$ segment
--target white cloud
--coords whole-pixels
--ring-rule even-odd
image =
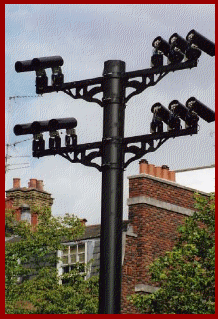
[[[215,168],[204,168],[206,169],[202,169],[185,172],[180,172],[176,173],[176,182],[181,185],[193,188],[197,190],[209,193],[210,192],[214,192],[215,190]]]

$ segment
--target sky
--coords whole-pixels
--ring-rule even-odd
[[[198,170],[194,170],[179,172],[176,173],[176,182],[181,185],[185,186],[205,192],[214,192],[215,190],[215,167],[209,167],[205,166],[207,167],[201,168]]]
[[[78,123],[76,130],[79,144],[84,143],[101,141],[103,126],[103,110],[98,104],[74,99],[62,92],[37,96],[35,92],[35,72],[16,73],[14,67],[16,61],[28,60],[37,57],[60,55],[64,61],[62,68],[65,82],[78,81],[102,76],[104,62],[108,60],[121,60],[125,62],[127,72],[149,68],[152,51],[152,42],[158,35],[167,40],[176,32],[185,38],[188,32],[194,29],[215,43],[215,4],[68,4],[5,4],[5,102],[6,144],[12,144],[8,149],[9,161],[9,170],[6,175],[6,189],[11,188],[15,177],[21,178],[21,186],[26,187],[30,178],[36,178],[44,181],[44,187],[54,198],[52,213],[57,216],[69,213],[88,220],[87,224],[100,224],[101,206],[101,173],[94,168],[72,163],[59,156],[51,156],[38,159],[32,157],[32,146],[31,135],[23,136],[14,136],[13,127],[17,124],[30,123],[36,120],[48,120],[52,118],[75,117]],[[151,107],[154,103],[159,102],[167,107],[172,100],[176,99],[184,104],[189,97],[193,96],[215,111],[215,59],[202,51],[197,68],[170,73],[157,84],[129,100],[126,107],[125,126],[125,137],[148,134],[152,118]],[[215,160],[214,131],[215,127],[214,123],[208,123],[200,119],[198,135],[179,137],[169,140],[153,153],[148,153],[144,158],[156,166],[167,165],[173,170],[212,165]],[[124,173],[124,219],[128,218],[128,209],[126,203],[128,196],[128,176],[135,175],[140,171],[138,160],[129,165]],[[188,173],[183,183],[191,185],[200,185],[191,181],[204,176],[196,170],[197,177]],[[211,191],[210,187],[213,183],[213,175],[207,183],[204,179],[204,191]],[[29,163],[24,165],[12,165],[19,163]],[[27,167],[15,170],[16,167]]]

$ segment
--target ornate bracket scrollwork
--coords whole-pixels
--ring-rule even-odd
[[[86,150],[81,150],[83,151],[75,151],[73,154],[74,157],[72,159],[69,154],[70,153],[65,153],[59,154],[63,157],[68,160],[72,163],[80,163],[86,166],[94,167],[98,169],[100,171],[102,170],[100,165],[91,161],[94,159],[102,156],[101,151],[102,150],[96,151],[94,151],[86,155]],[[77,156],[81,155],[80,158]]]
[[[134,156],[129,159],[124,163],[123,167],[124,169],[132,162],[140,158],[149,152],[153,152],[157,149],[170,138],[174,138],[180,136],[192,135],[198,133],[198,129],[197,125],[195,126],[184,129],[150,134],[138,136],[124,138],[122,141],[124,155],[128,153],[134,154]],[[86,166],[96,167],[100,171],[102,171],[102,166],[92,161],[97,158],[102,158],[102,142],[98,141],[100,142],[89,143],[73,146],[62,147],[58,149],[53,149],[37,150],[33,151],[33,157],[41,157],[53,155],[59,155],[70,161],[72,163],[80,163]],[[141,148],[135,145],[131,145],[134,143],[141,143]],[[72,154],[72,159],[69,154]],[[88,150],[90,152],[87,154]]]
[[[141,142],[141,147],[135,146],[136,145],[126,146],[124,152],[126,153],[124,154],[129,153],[135,154],[136,155],[127,160],[124,164],[124,168],[125,168],[132,162],[136,160],[141,158],[143,156],[148,153],[153,152],[158,149],[161,145],[169,139],[170,138],[164,138],[157,141],[156,146],[153,139],[147,142]]]
[[[126,88],[132,88],[136,90],[132,92],[126,97],[125,102],[126,103],[132,97],[135,95],[139,94],[145,90],[147,88],[156,84],[165,76],[170,72],[166,72],[159,74],[159,76],[155,81],[154,74],[142,75],[141,74],[142,80],[141,82],[136,80],[129,81],[127,80],[126,84]]]
[[[75,93],[72,92],[73,89],[65,89],[64,92],[70,96],[75,99],[82,99],[89,102],[94,102],[102,106],[102,102],[100,99],[96,98],[94,98],[94,95],[103,92],[102,86],[97,86],[88,90],[88,85],[83,87],[78,87],[74,89],[75,91]]]
[[[129,99],[135,95],[139,94],[147,88],[156,84],[164,77],[170,72],[190,68],[197,67],[197,61],[195,60],[189,60],[187,61],[182,63],[165,65],[153,68],[135,71],[127,72],[125,76],[126,76],[126,88],[131,88],[135,89],[135,91],[131,93],[126,97],[125,102],[126,103]],[[136,80],[128,81],[131,79],[138,78],[138,77],[142,79],[141,81]],[[154,75],[158,75],[157,79],[155,79]]]
[[[165,132],[156,133],[139,136],[124,138],[123,142],[124,146],[124,155],[128,153],[130,153],[134,154],[134,156],[127,160],[124,164],[124,168],[125,168],[132,162],[138,159],[139,159],[146,154],[150,152],[154,152],[156,150],[164,143],[170,138],[174,138],[179,136],[183,136],[197,134],[198,130],[197,124],[196,126],[191,127],[179,130],[172,130]],[[141,147],[139,147],[135,145],[130,145],[134,143],[141,143]]]

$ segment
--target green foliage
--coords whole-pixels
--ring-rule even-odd
[[[98,277],[93,277],[88,280],[84,280],[84,276],[78,273],[77,269],[73,269],[69,274],[65,274],[65,279],[68,278],[68,283],[63,285],[59,285],[57,281],[53,280],[52,281],[47,289],[48,282],[47,281],[42,284],[42,282],[34,282],[37,286],[37,291],[39,292],[38,284],[40,284],[40,295],[38,292],[37,299],[36,299],[34,294],[31,300],[37,308],[37,313],[44,314],[90,314],[97,313],[98,309]],[[45,288],[47,290],[45,293]]]
[[[56,266],[58,260],[57,251],[63,247],[61,243],[64,241],[72,241],[80,236],[84,232],[84,228],[78,218],[67,214],[63,217],[52,217],[49,208],[45,207],[42,212],[40,208],[39,220],[38,225],[34,227],[25,222],[17,222],[12,212],[8,211],[6,215],[6,229],[15,236],[13,242],[6,242],[5,249],[5,295],[6,299],[5,306],[5,310],[6,314],[58,314],[97,313],[98,301],[98,278],[94,277],[88,280],[84,279],[85,273],[81,274],[78,266],[68,274],[64,275],[68,283],[63,285],[60,284],[60,278],[57,273]]]
[[[135,295],[131,297],[133,304],[138,308],[141,313],[148,314],[215,314],[215,195],[211,194],[209,200],[202,196],[196,194],[196,211],[193,216],[186,219],[184,226],[179,227],[179,238],[174,248],[171,252],[167,252],[164,256],[157,259],[149,268],[153,281],[161,288],[152,294],[140,295]]]

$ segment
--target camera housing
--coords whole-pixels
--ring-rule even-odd
[[[31,60],[19,61],[18,60],[15,64],[15,69],[17,73],[21,72],[38,71],[42,69],[58,67],[58,66],[62,66],[64,63],[64,61],[62,57],[60,56],[49,56],[51,57],[47,57],[35,58]]]
[[[155,67],[163,66],[163,56],[162,52],[155,49],[154,49],[153,53],[151,57],[151,66],[152,68]]]
[[[52,68],[60,66],[62,66],[64,62],[62,57],[60,56],[49,56],[51,57],[46,57],[34,58],[32,61],[32,65],[35,71],[42,69]]]
[[[181,62],[184,58],[184,55],[180,52],[177,50],[173,50],[175,49],[171,48],[170,44],[160,36],[158,36],[153,40],[152,45],[155,49],[162,52],[168,59],[169,63],[177,63]]]
[[[193,111],[199,115],[202,119],[209,123],[214,122],[215,120],[215,112],[209,108],[201,102],[194,97],[190,97],[186,102],[186,107],[192,111]]]
[[[169,109],[174,115],[179,117],[185,122],[186,126],[187,127],[191,127],[196,126],[199,120],[199,117],[189,109],[178,101],[179,100],[173,100],[169,105],[168,107]]]
[[[17,61],[15,64],[15,70],[17,73],[24,72],[35,71],[33,66],[32,64],[32,60],[27,60],[23,61]]]
[[[176,33],[175,33],[170,37],[169,42],[170,44],[173,49],[177,48],[185,55],[188,60],[197,60],[201,55],[201,50],[200,50],[196,47],[194,47],[187,41],[182,37]]]
[[[196,45],[197,47],[209,55],[213,57],[214,55],[215,57],[215,44],[211,41],[196,31],[197,30],[192,29],[188,34],[186,38],[186,40],[192,44]]]
[[[180,119],[171,112],[160,103],[158,102],[154,104],[151,109],[151,112],[156,116],[168,126],[168,130],[170,130],[174,129],[179,130],[181,127],[180,123]]]
[[[47,121],[34,121],[33,123],[23,124],[19,124],[15,125],[14,130],[15,135],[16,135],[37,134],[48,131],[50,132],[55,131],[61,129],[71,129],[76,127],[77,125],[77,121],[76,119],[72,117],[73,118],[62,118],[54,119]]]

